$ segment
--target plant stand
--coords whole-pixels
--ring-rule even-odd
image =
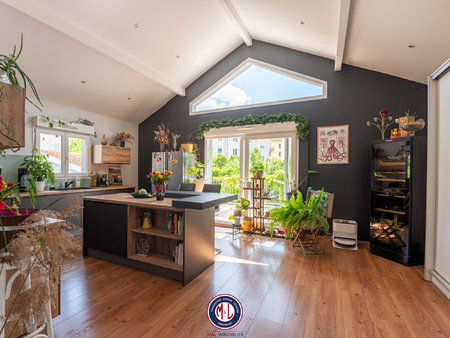
[[[248,209],[251,210],[252,223],[252,227],[251,232],[263,234],[265,231],[266,220],[269,218],[266,216],[264,211],[265,207],[265,201],[272,199],[269,197],[264,197],[265,192],[264,187],[265,178],[261,177],[251,177],[251,187],[245,187],[244,190],[251,191],[251,207]]]
[[[234,224],[233,222],[232,227],[232,238],[234,241],[235,237],[238,238],[237,236],[240,234],[241,224]]]
[[[322,254],[323,252],[322,248],[321,248],[316,235],[317,230],[311,231],[307,229],[299,229],[295,238],[292,244],[293,247],[300,247],[304,254],[311,255],[318,254]],[[311,238],[306,238],[308,234]]]

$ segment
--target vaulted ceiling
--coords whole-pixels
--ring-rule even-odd
[[[64,0],[0,0],[0,53],[8,53],[20,39],[20,33],[24,32],[25,48],[20,63],[33,79],[43,99],[134,122],[141,122],[176,95],[183,95],[186,87],[229,53],[243,43],[251,46],[252,38],[321,56],[335,60],[335,69],[339,72],[342,62],[424,83],[429,75],[450,56],[450,2],[446,0],[376,0],[170,0]]]

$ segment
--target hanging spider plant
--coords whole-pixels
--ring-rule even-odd
[[[18,88],[22,85],[25,93],[26,100],[28,101],[41,111],[42,104],[39,96],[35,87],[33,83],[29,77],[20,67],[17,62],[17,61],[21,54],[23,49],[23,34],[22,32],[21,37],[20,49],[19,47],[18,51],[15,44],[12,54],[8,56],[9,55],[0,54],[0,69],[4,71],[11,85]],[[30,88],[39,105],[35,103],[26,95],[28,86]],[[21,85],[19,79],[23,80]]]

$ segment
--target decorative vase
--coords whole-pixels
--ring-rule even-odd
[[[147,229],[152,228],[151,216],[151,212],[143,212],[143,221],[142,228]]]
[[[160,184],[156,184],[155,187],[156,199],[161,201],[164,200],[165,192],[166,188],[164,183],[158,183]]]
[[[36,188],[37,192],[41,192],[45,190],[45,186],[46,182],[44,181],[36,181],[35,184],[36,184]]]
[[[191,143],[185,143],[180,146],[182,146],[184,151],[191,153],[193,152],[193,146],[195,146]]]
[[[165,150],[165,145],[164,144],[160,144],[160,152],[164,152]]]
[[[125,145],[126,141],[120,141],[120,147],[125,147]]]
[[[251,228],[251,218],[244,217],[242,225],[242,229],[246,232],[250,232]]]
[[[105,135],[104,133],[103,136],[101,140],[101,145],[106,145],[108,144],[108,140]]]

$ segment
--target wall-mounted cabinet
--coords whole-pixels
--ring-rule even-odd
[[[2,133],[8,135],[10,131],[12,137],[17,143],[10,144],[10,142],[5,136],[0,133],[0,141],[3,145],[5,149],[12,147],[17,147],[19,144],[21,147],[25,146],[25,98],[23,90],[6,83],[0,82],[0,94],[1,92],[0,106],[1,120],[5,123],[0,125],[0,129]],[[8,129],[4,126],[8,126]]]
[[[131,150],[130,148],[114,146],[98,145],[93,145],[92,160],[93,164],[130,164],[131,160]]]

